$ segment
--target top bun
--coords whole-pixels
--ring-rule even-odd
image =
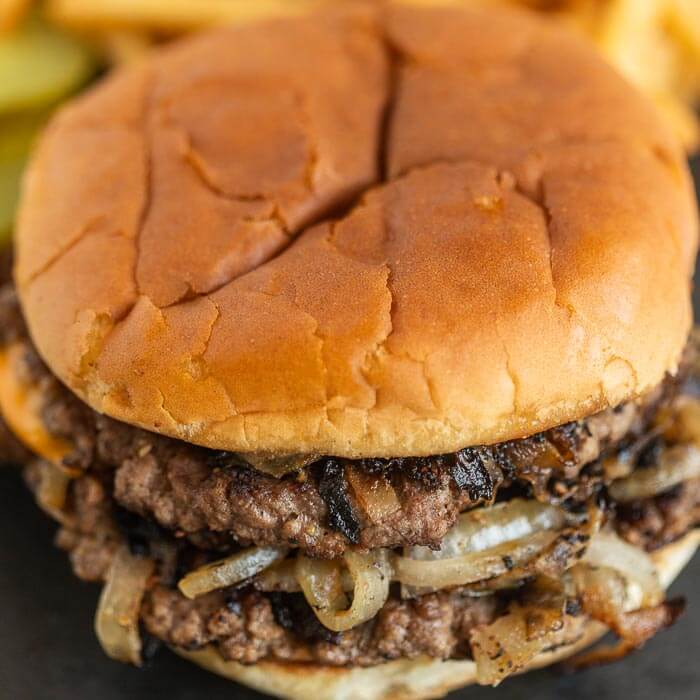
[[[26,179],[17,232],[16,279],[33,340],[53,372],[97,411],[151,430],[218,449],[365,456],[427,455],[524,436],[641,395],[676,369],[691,321],[689,285],[696,244],[696,208],[683,153],[653,107],[576,37],[522,12],[351,4],[311,16],[228,29],[187,40],[115,75],[59,113],[42,139]]]

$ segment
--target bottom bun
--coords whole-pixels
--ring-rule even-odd
[[[265,661],[250,666],[223,659],[213,646],[196,651],[173,648],[177,654],[215,673],[270,695],[291,700],[422,700],[441,697],[452,690],[474,683],[476,679],[476,667],[473,661],[440,660],[424,657],[413,659],[401,659],[366,668],[348,668]],[[655,552],[652,556],[664,587],[668,587],[692,557],[700,543],[700,530],[689,533],[682,539]],[[521,672],[544,667],[565,659],[599,640],[606,633],[606,627],[600,623],[592,621],[586,625],[583,635],[570,644],[539,655]]]

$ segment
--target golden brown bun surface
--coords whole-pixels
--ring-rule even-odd
[[[675,370],[691,322],[689,280],[696,244],[696,210],[683,153],[651,106],[576,38],[525,13],[468,9],[381,8],[354,3],[316,16],[221,31],[186,41],[115,76],[61,112],[44,136],[27,176],[18,227],[16,278],[33,339],[51,369],[94,408],[121,420],[213,448],[365,456],[426,455],[522,436],[583,416],[644,392]]]
[[[472,661],[443,661],[427,658],[395,660],[375,667],[350,669],[265,662],[247,666],[224,660],[212,647],[192,652],[174,650],[179,654],[213,672],[274,696],[291,700],[421,700],[442,697],[451,690],[476,682],[476,667]],[[653,558],[663,585],[668,587],[692,557],[700,543],[700,529],[689,533],[682,539],[654,553]],[[569,657],[596,642],[607,631],[602,624],[590,621],[586,624],[583,635],[572,644],[538,655],[525,670],[529,670],[545,667]]]

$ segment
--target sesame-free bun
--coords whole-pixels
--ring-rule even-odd
[[[202,666],[208,670],[276,697],[292,700],[423,700],[442,697],[451,690],[476,682],[476,666],[472,660],[458,660],[444,661],[422,657],[414,659],[401,659],[366,668],[342,668],[305,664],[288,664],[263,661],[251,666],[224,660],[212,646],[195,651],[174,650],[180,655]],[[684,538],[653,553],[652,557],[663,586],[668,587],[692,557],[700,542],[700,531],[691,531]],[[566,659],[598,641],[606,632],[605,625],[589,620],[584,626],[583,633],[569,644],[537,655],[523,671],[545,667]]]
[[[70,388],[99,412],[161,433],[218,449],[367,456],[428,455],[523,436],[641,395],[676,369],[691,321],[689,285],[696,244],[696,210],[683,154],[652,106],[575,36],[519,11],[347,4],[315,15],[223,30],[182,41],[115,75],[59,113],[47,130],[28,170],[17,228],[15,276],[31,335],[46,363]]]

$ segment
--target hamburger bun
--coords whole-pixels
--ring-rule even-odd
[[[525,436],[640,396],[676,370],[691,323],[690,277],[696,246],[696,209],[683,152],[651,105],[576,37],[522,12],[355,4],[314,14],[194,37],[118,74],[61,112],[47,130],[26,177],[16,239],[16,282],[33,340],[52,372],[94,409],[126,422],[207,447],[244,452],[313,453],[353,457],[428,455]]]
[[[249,666],[225,660],[212,647],[196,651],[175,650],[177,654],[198,664],[208,670],[272,696],[294,700],[392,700],[423,700],[442,697],[450,691],[476,682],[476,667],[473,661],[444,661],[426,658],[414,659],[401,659],[369,668],[342,668],[262,662]],[[668,587],[692,557],[700,544],[700,531],[696,530],[689,533],[682,539],[657,551],[652,555],[664,587]],[[598,622],[591,621],[586,624],[583,635],[569,645],[538,655],[522,672],[545,667],[564,660],[598,641],[606,632],[605,626]]]

